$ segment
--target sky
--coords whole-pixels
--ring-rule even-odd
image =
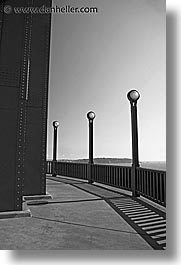
[[[53,129],[52,123],[55,119],[61,123],[58,132],[58,159],[67,159],[88,158],[88,121],[85,114],[92,109],[96,114],[94,122],[94,157],[126,157],[131,158],[131,124],[130,105],[127,98],[128,91],[134,88],[139,91],[141,96],[138,102],[138,121],[139,155],[140,161],[166,161],[166,47],[165,0],[159,0],[78,0],[74,1],[68,0],[54,0],[52,5],[61,7],[67,5],[75,7],[98,7],[98,14],[53,14],[52,19],[49,92],[48,129],[48,142],[47,153],[48,159],[52,158]]]

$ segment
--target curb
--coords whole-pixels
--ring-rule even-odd
[[[47,194],[43,195],[35,195],[25,196],[27,195],[23,196],[23,200],[25,201],[34,200],[49,199],[53,199],[53,198],[50,194]]]
[[[19,211],[14,211],[4,212],[0,212],[0,219],[12,218],[27,217],[31,217],[32,215],[30,210],[28,209],[29,210]]]

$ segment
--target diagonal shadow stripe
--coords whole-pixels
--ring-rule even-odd
[[[166,246],[166,243],[160,244],[159,243],[160,239],[162,239],[166,240],[166,226],[164,225],[160,226],[162,227],[155,228],[155,227],[154,220],[158,220],[165,221],[166,216],[165,213],[150,205],[138,199],[130,197],[130,203],[133,203],[133,209],[135,204],[134,203],[135,201],[153,212],[153,214],[151,217],[150,212],[146,217],[145,215],[141,217],[140,217],[139,213],[137,214],[138,218],[135,219],[135,218],[131,216],[133,215],[129,216],[129,210],[130,209],[127,203],[125,203],[125,207],[123,203],[120,209],[120,202],[123,202],[122,198],[115,200],[109,199],[105,199],[105,200],[122,218],[140,235],[153,249],[158,250],[164,250]],[[144,223],[146,226],[146,231],[144,228]],[[156,221],[155,222],[157,224],[160,222]],[[148,223],[152,222],[151,223],[148,227]],[[125,213],[125,209],[128,209],[126,212]],[[154,238],[154,236],[158,236],[158,237]],[[161,236],[160,238],[159,236],[160,234]],[[141,222],[141,227],[140,225]]]

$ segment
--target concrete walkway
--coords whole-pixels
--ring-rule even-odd
[[[31,250],[35,249],[40,250],[54,249],[67,250],[71,249],[76,250],[102,249],[117,250],[152,250],[152,247],[125,221],[106,201],[107,198],[118,198],[123,196],[115,192],[107,190],[97,186],[88,184],[83,181],[73,180],[63,177],[57,179],[47,179],[47,190],[54,198],[48,200],[48,204],[42,205],[27,205],[27,202],[24,203],[24,208],[28,207],[31,211],[32,217],[26,217],[6,219],[0,219],[0,249],[13,250],[18,250],[22,249]]]

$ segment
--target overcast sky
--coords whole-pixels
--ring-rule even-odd
[[[89,6],[98,8],[98,14],[53,14],[52,21],[51,56],[50,75],[49,98],[48,133],[48,158],[52,158],[52,121],[57,119],[60,123],[58,135],[58,159],[67,158],[71,159],[88,157],[88,122],[85,114],[90,110],[96,111],[96,118],[94,124],[94,149],[95,157],[126,157],[131,158],[131,132],[130,105],[127,99],[127,92],[133,88],[137,89],[141,95],[138,105],[139,141],[139,156],[141,161],[164,161],[166,157],[166,78],[165,74],[166,62],[165,35],[166,28],[165,21],[165,0],[83,0],[66,1],[54,0],[53,5],[62,6],[69,5],[75,7]]]

